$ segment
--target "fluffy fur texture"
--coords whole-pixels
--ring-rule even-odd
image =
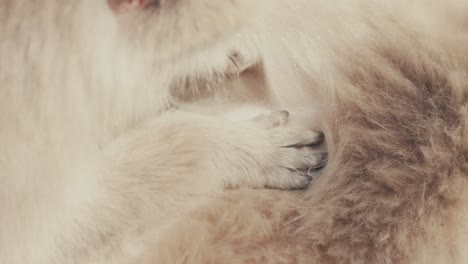
[[[468,9],[464,2],[409,1],[366,1],[321,3],[316,4],[317,9],[309,9],[308,18],[324,23],[317,26],[305,24],[314,29],[315,34],[306,37],[306,41],[292,46],[319,47],[313,51],[301,49],[290,51],[301,53],[303,57],[294,66],[308,73],[311,80],[325,90],[333,91],[334,110],[328,117],[330,161],[322,177],[305,193],[264,192],[243,190],[227,193],[204,209],[192,213],[167,232],[163,243],[155,243],[143,263],[467,263],[466,190],[468,170],[468,139],[467,134],[468,108],[468,48],[465,44],[468,39]],[[319,61],[325,68],[300,68],[301,63],[310,51],[315,53],[309,61]],[[306,30],[302,27],[296,33],[301,34]]]
[[[7,0],[0,3],[0,147],[0,229],[0,263],[111,263],[114,248],[133,247],[131,238],[151,231],[155,238],[182,213],[202,204],[228,187],[299,189],[307,187],[310,182],[313,168],[322,165],[326,156],[313,149],[324,138],[320,133],[283,127],[289,118],[287,112],[277,112],[250,120],[259,110],[247,117],[240,111],[230,111],[229,115],[241,120],[233,121],[223,117],[224,110],[213,106],[215,114],[205,115],[181,110],[179,103],[184,97],[181,90],[171,89],[175,83],[192,79],[203,82],[229,71],[231,44],[227,43],[205,51],[203,47],[232,35],[244,22],[241,17],[252,9],[249,1],[233,1],[228,4],[186,1],[163,2],[157,14],[116,15],[104,1],[86,0],[67,3],[56,0],[40,1]],[[114,260],[121,263],[137,254],[130,250]],[[199,16],[206,13],[210,15],[198,20]],[[179,14],[185,19],[174,19]]]
[[[11,263],[254,263],[464,263],[465,221],[467,160],[467,48],[459,43],[466,43],[466,6],[463,2],[411,1],[227,1],[161,1],[163,8],[140,19],[154,23],[139,23],[129,17],[121,17],[130,30],[122,36],[112,13],[103,12],[106,3],[85,0],[68,6],[58,1],[39,2],[6,0],[1,3],[2,33],[0,109],[0,142],[5,148],[0,159],[2,181],[1,200],[0,261]],[[167,90],[167,96],[153,96],[152,88],[179,84],[206,83],[227,71],[232,50],[251,61],[261,60],[258,71],[227,84],[243,91],[240,83],[264,85],[260,97],[274,107],[285,107],[295,115],[316,116],[317,111],[323,113],[331,159],[321,178],[306,192],[239,190],[217,195],[225,185],[216,177],[203,177],[229,173],[233,167],[223,165],[241,164],[252,157],[267,157],[263,151],[271,143],[270,130],[248,123],[235,123],[193,114],[180,118],[171,112],[158,122],[146,124],[152,129],[130,132],[137,137],[115,139],[159,111],[165,111],[173,90]],[[161,162],[177,183],[162,189],[154,176],[155,160]],[[234,175],[252,176],[252,169],[265,166],[262,160],[254,159]],[[221,167],[196,166],[201,152]],[[253,184],[248,177],[228,183],[249,182],[248,186],[263,186],[265,182]],[[148,32],[169,32],[168,42],[154,34]],[[165,204],[156,199],[162,194],[171,197]],[[194,210],[199,200],[208,203],[204,208]],[[155,153],[168,153],[164,159],[153,159]],[[157,212],[164,212],[177,222],[168,221]],[[153,152],[150,142],[166,152]],[[165,14],[178,14],[167,18],[170,23],[162,23]],[[194,137],[179,136],[190,129]],[[178,178],[187,174],[203,176],[192,178]],[[222,98],[233,91],[218,91]],[[267,158],[268,164],[277,164],[278,160]],[[141,43],[128,41],[135,39],[147,39]],[[143,146],[144,152],[133,152]]]

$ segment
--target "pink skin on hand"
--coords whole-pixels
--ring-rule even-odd
[[[117,12],[121,12],[137,10],[142,9],[151,4],[152,0],[107,0],[109,5],[111,9]]]

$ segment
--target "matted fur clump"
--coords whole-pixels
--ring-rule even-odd
[[[331,115],[329,135],[331,156],[327,169],[318,181],[305,193],[292,194],[283,192],[239,190],[225,194],[222,199],[191,215],[170,231],[164,243],[156,246],[157,250],[147,257],[158,263],[423,263],[466,263],[466,244],[468,237],[466,232],[465,209],[468,204],[464,197],[468,172],[468,138],[467,134],[468,108],[468,52],[465,32],[447,28],[445,32],[434,29],[431,34],[390,17],[380,18],[377,24],[369,23],[372,32],[360,43],[341,43],[330,48],[335,56],[330,59],[336,70],[332,77],[336,86],[336,111]]]

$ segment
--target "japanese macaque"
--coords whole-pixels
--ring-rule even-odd
[[[105,1],[87,0],[66,2],[53,0],[43,1],[5,0],[0,3],[0,231],[0,263],[111,263],[115,248],[133,247],[129,238],[150,229],[155,237],[181,215],[207,202],[227,188],[271,188],[288,190],[305,189],[325,162],[327,156],[316,148],[324,140],[323,133],[285,126],[290,114],[265,103],[267,96],[261,94],[264,85],[252,86],[252,94],[260,94],[256,101],[247,101],[244,109],[217,106],[214,93],[211,105],[188,95],[193,89],[211,85],[228,88],[228,76],[237,75],[243,71],[234,41],[217,41],[231,36],[243,27],[243,20],[235,17],[243,12],[251,12],[256,5],[244,0],[239,11],[236,1],[226,3],[207,1]],[[126,251],[116,263],[123,263],[133,255]],[[245,69],[255,64],[256,57],[242,54],[253,61],[245,63]],[[241,90],[248,88],[240,83],[231,85]],[[143,12],[128,13],[135,8]],[[245,95],[236,90],[231,93]]]
[[[3,0],[0,4],[0,178],[0,263],[421,263],[466,263],[465,196],[468,153],[466,135],[467,107],[467,6],[463,1],[386,1],[236,0],[108,1],[84,0],[67,3],[56,1]],[[291,192],[306,187],[327,156],[316,150],[324,135],[307,130],[315,125],[326,133],[329,158],[324,172],[307,191]],[[289,118],[304,128],[284,127]],[[227,188],[240,186],[242,190],[223,192]],[[286,190],[259,190],[264,187]]]

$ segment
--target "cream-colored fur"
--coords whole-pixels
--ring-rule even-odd
[[[262,49],[266,72],[272,86],[280,84],[274,91],[287,91],[286,81],[309,79],[302,87],[317,87],[323,92],[313,95],[327,103],[333,98],[329,114],[325,120],[330,158],[323,175],[306,192],[297,194],[274,191],[235,191],[224,194],[204,208],[196,211],[183,218],[144,251],[148,255],[134,263],[399,263],[467,263],[467,199],[468,151],[467,147],[468,71],[468,7],[466,1],[289,1],[290,9],[280,8],[265,25],[271,44]],[[309,96],[300,97],[295,91],[280,97],[292,100],[310,100]],[[272,70],[284,67],[285,73],[296,78],[287,78]],[[152,241],[151,234],[145,241]],[[271,6],[280,1],[271,1]]]
[[[205,202],[228,187],[300,189],[308,186],[314,168],[321,166],[326,156],[312,149],[324,139],[320,133],[283,127],[289,119],[287,111],[273,112],[264,106],[255,105],[256,110],[230,110],[211,105],[215,111],[209,115],[182,110],[198,107],[196,103],[184,106],[180,101],[189,99],[176,87],[183,81],[206,83],[216,77],[232,73],[231,46],[229,42],[205,51],[205,46],[217,43],[218,38],[230,37],[243,27],[244,19],[257,6],[247,1],[214,4],[210,1],[176,1],[157,15],[122,15],[113,13],[105,1],[88,0],[69,2],[51,0],[45,1],[8,0],[0,2],[0,147],[0,263],[111,263],[115,249],[135,247],[129,238],[151,231],[156,237],[182,213]],[[135,254],[124,250],[122,258],[113,259],[120,264]],[[206,27],[216,30],[205,32]]]
[[[468,38],[468,7],[465,1],[373,1],[360,1],[270,1],[254,18],[252,33],[256,38],[273,102],[282,105],[296,104],[309,111],[307,103],[314,104],[314,99],[324,103],[326,117],[325,122],[331,155],[327,168],[319,180],[305,193],[242,190],[225,193],[204,208],[192,212],[162,234],[155,235],[150,232],[142,240],[140,251],[147,254],[133,263],[467,263],[466,191],[468,170],[467,127],[468,62],[466,42]]]
[[[121,17],[127,35],[118,34],[114,13],[105,13],[105,3],[87,0],[65,6],[59,1],[42,2],[5,0],[1,3],[2,59],[0,101],[1,145],[6,146],[0,160],[2,178],[1,209],[0,255],[6,263],[50,262],[101,263],[363,263],[464,263],[464,193],[467,172],[466,125],[467,61],[466,40],[466,4],[461,1],[309,1],[161,1],[161,9],[143,18]],[[236,185],[248,180],[252,169],[279,163],[275,158],[265,164],[254,158],[263,156],[261,142],[272,144],[270,130],[248,121],[237,123],[196,114],[167,111],[174,95],[184,95],[183,88],[198,86],[209,91],[231,68],[229,57],[233,51],[250,64],[260,62],[261,74],[221,86],[244,89],[239,83],[264,83],[266,87],[256,87],[268,93],[259,98],[268,101],[269,107],[291,110],[292,116],[323,114],[332,158],[324,174],[305,194],[275,191],[243,190],[217,195],[227,182],[214,183],[219,189],[206,189],[205,180],[233,179],[227,185]],[[150,140],[168,143],[167,167],[176,175],[192,181],[162,189],[151,173],[157,164],[143,162],[155,156]],[[243,178],[227,177],[233,167],[200,165],[193,174],[202,177],[186,178],[186,171],[192,172],[192,160],[178,160],[182,151],[199,161],[205,152],[215,164],[240,165],[232,158],[238,150],[256,164],[241,165]],[[129,132],[159,112],[167,112],[145,126],[146,130]],[[154,87],[174,87],[165,96],[152,96]],[[171,203],[159,203],[155,195],[170,190]],[[191,110],[206,105],[187,94],[194,105],[181,105]],[[175,216],[176,223],[160,217],[158,209]],[[229,91],[215,91],[221,103]],[[198,210],[194,208],[198,198],[208,205]],[[136,156],[133,151],[137,147],[148,151]],[[112,98],[112,103],[101,104],[103,98]],[[249,186],[266,185],[257,183],[249,181]],[[222,177],[211,177],[216,170]],[[165,129],[174,124],[177,129]]]

